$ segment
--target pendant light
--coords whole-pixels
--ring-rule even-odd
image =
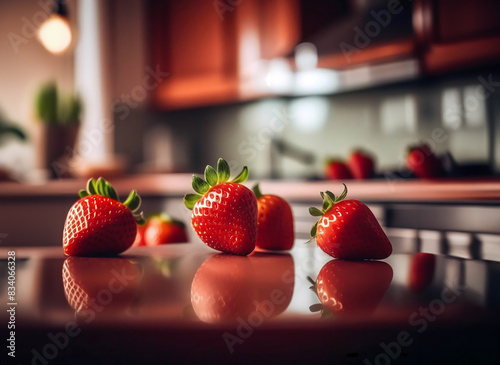
[[[65,3],[68,0],[54,0],[54,9],[52,14],[43,22],[38,30],[37,36],[39,40],[48,51],[54,54],[60,54],[65,52],[71,44],[72,38],[72,33],[68,18],[68,12]]]

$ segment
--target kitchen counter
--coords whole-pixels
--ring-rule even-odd
[[[218,363],[328,364],[339,363],[380,364],[393,362],[408,364],[477,363],[486,364],[499,362],[498,344],[500,340],[500,262],[476,258],[445,255],[427,247],[427,253],[417,253],[414,247],[394,243],[394,237],[390,236],[396,251],[386,260],[374,262],[354,262],[333,260],[315,246],[297,241],[291,252],[279,254],[262,252],[243,257],[219,254],[193,239],[193,243],[134,248],[117,257],[99,258],[64,257],[61,247],[16,248],[15,298],[7,298],[7,249],[0,250],[2,283],[1,301],[14,311],[1,311],[0,320],[6,327],[15,312],[15,363],[46,364]],[[3,346],[3,356],[9,351]]]
[[[487,200],[500,200],[500,179],[496,178],[484,179],[454,179],[418,180],[401,180],[388,178],[365,181],[345,181],[348,186],[350,198],[368,201],[416,201]],[[127,194],[130,190],[135,189],[143,196],[181,197],[191,191],[191,174],[157,174],[153,175],[134,175],[110,180],[120,194]],[[343,189],[341,181],[269,180],[263,180],[261,182],[262,191],[280,195],[286,199],[294,201],[319,201],[319,191],[330,190],[335,193],[340,193]],[[78,179],[54,180],[42,185],[31,185],[15,183],[0,183],[0,198],[63,196],[74,196],[79,190],[85,186],[86,180]],[[252,187],[256,181],[248,181],[245,185]]]

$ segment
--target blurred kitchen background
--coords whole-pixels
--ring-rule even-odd
[[[206,164],[223,155],[235,169],[248,164],[253,178],[322,178],[327,157],[347,158],[353,149],[361,147],[376,155],[379,173],[404,167],[407,146],[424,140],[439,154],[450,153],[458,164],[467,165],[471,175],[496,175],[500,170],[500,71],[500,2],[491,0],[470,1],[432,0],[181,0],[21,0],[0,2],[0,106],[2,124],[20,127],[27,140],[12,132],[0,136],[0,162],[3,178],[37,184],[51,177],[87,176],[97,172],[109,176],[143,173],[201,172]],[[81,112],[76,111],[78,137],[74,146],[70,137],[55,134],[53,124],[41,120],[40,103],[49,103],[41,94],[51,80],[56,86],[60,101],[74,94],[83,106]],[[63,139],[59,152],[49,149]],[[42,36],[42,27],[55,21],[49,28]]]

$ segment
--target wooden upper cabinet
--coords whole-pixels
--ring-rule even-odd
[[[242,100],[253,95],[246,90],[245,85],[258,75],[258,63],[264,60],[286,55],[294,48],[299,37],[298,21],[294,21],[294,15],[298,20],[298,1],[292,0],[148,0],[150,35],[151,63],[171,73],[166,79],[154,92],[154,104],[162,108],[179,108]]]
[[[414,6],[414,26],[416,35],[421,47],[420,56],[424,73],[434,74],[489,64],[496,62],[500,59],[500,1],[492,0],[416,0]]]

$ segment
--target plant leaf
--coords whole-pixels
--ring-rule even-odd
[[[347,195],[348,189],[347,191],[347,187],[344,183],[343,186],[344,184],[344,189],[342,193],[338,196],[335,202],[339,202],[343,200],[344,200]]]
[[[323,215],[323,212],[322,211],[315,207],[311,207],[309,208],[309,212],[312,216],[316,216],[318,217]]]
[[[330,191],[326,191],[326,193],[331,200],[331,201],[335,203],[337,201],[335,195]]]
[[[317,227],[319,222],[316,222],[314,226],[312,228],[310,232],[311,238],[308,242],[312,242],[312,240],[314,240],[316,236],[317,231]]]
[[[257,182],[257,185],[256,183],[252,189],[253,192],[257,199],[263,196],[263,194],[261,193],[259,184]]]
[[[234,178],[231,182],[236,183],[242,183],[246,181],[248,179],[249,175],[249,171],[246,165],[245,167],[244,165],[243,169],[238,176]]]
[[[323,212],[325,213],[334,205],[334,201],[332,201],[330,196],[328,194],[324,194],[324,198],[323,202],[322,207]]]
[[[202,195],[198,194],[186,194],[183,199],[185,205],[188,209],[192,210],[197,201],[202,198]]]
[[[106,181],[101,177],[99,177],[97,181],[97,190],[100,196],[106,196]]]
[[[199,177],[194,175],[193,174],[192,185],[192,186],[195,191],[196,192],[200,194],[204,194],[210,189],[210,185],[205,181]]]
[[[116,191],[112,185],[108,182],[106,182],[106,188],[107,196],[114,200],[119,201],[119,197]]]
[[[136,194],[136,195],[132,201],[128,204],[128,208],[134,213],[140,208],[142,201],[139,195]]]
[[[219,159],[217,165],[218,183],[223,183],[229,180],[230,176],[230,169],[228,164],[224,159],[220,158]]]
[[[86,190],[82,189],[81,189],[78,194],[80,198],[83,198],[89,195],[89,194]]]
[[[321,303],[318,303],[311,305],[309,308],[310,311],[314,313],[314,312],[318,312],[322,310],[323,309],[323,305]]]
[[[96,187],[95,180],[94,178],[90,178],[87,182],[87,184],[86,189],[89,195],[96,195],[97,193]]]
[[[137,195],[137,192],[134,190],[132,190],[129,194],[127,198],[123,203],[124,206],[130,207],[130,204],[133,202]]]
[[[207,166],[204,173],[205,179],[209,185],[213,187],[214,186],[217,184],[218,180],[217,172],[216,171],[212,166],[208,165]]]

